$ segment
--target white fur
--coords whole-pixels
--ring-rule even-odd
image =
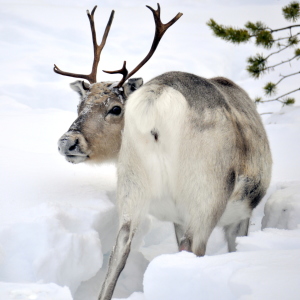
[[[138,165],[139,180],[143,181],[143,185],[147,187],[146,193],[148,193],[147,197],[151,202],[149,209],[152,214],[161,219],[171,221],[179,221],[179,217],[176,205],[173,200],[176,193],[176,175],[179,169],[179,147],[181,135],[180,133],[187,114],[187,104],[183,96],[178,92],[171,88],[167,88],[156,100],[156,95],[152,92],[160,88],[156,86],[147,86],[136,91],[128,101],[126,106],[125,121],[125,126],[123,136],[123,142],[119,162],[123,165],[131,159],[136,159],[134,163]],[[153,130],[157,131],[158,135],[157,142],[151,132]],[[140,201],[139,198],[134,201]]]

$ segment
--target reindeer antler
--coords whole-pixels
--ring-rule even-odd
[[[120,70],[112,71],[107,71],[103,70],[103,72],[110,74],[122,74],[123,76],[124,82],[126,81],[127,73],[128,75],[128,70],[126,68],[126,61],[124,61],[123,66]]]
[[[123,78],[122,79],[117,86],[118,88],[122,86],[126,80],[130,78],[133,75],[151,58],[155,51],[162,37],[169,27],[173,25],[183,14],[182,13],[178,13],[172,20],[165,24],[162,23],[160,17],[160,6],[158,2],[157,6],[158,6],[157,10],[155,10],[151,7],[147,5],[146,7],[148,8],[152,11],[155,23],[155,33],[153,42],[149,52],[145,58],[126,76],[124,76],[125,71],[123,74]],[[104,72],[112,74],[119,73],[120,70],[116,71],[104,71]],[[126,64],[124,64],[122,70]],[[126,71],[127,73],[127,70],[125,66]]]
[[[66,76],[85,79],[89,81],[91,83],[96,83],[97,81],[97,69],[100,59],[101,52],[105,45],[107,37],[109,33],[111,25],[113,20],[114,14],[114,10],[112,10],[110,17],[103,35],[102,40],[100,45],[97,44],[97,40],[95,27],[94,20],[94,14],[97,7],[96,5],[92,10],[91,14],[87,9],[87,13],[90,23],[90,24],[92,35],[94,54],[94,58],[91,73],[87,75],[83,74],[77,74],[73,73],[65,72],[61,70],[54,64],[54,72]]]

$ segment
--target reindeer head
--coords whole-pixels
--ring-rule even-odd
[[[97,7],[96,5],[91,13],[87,11],[92,33],[94,52],[94,59],[91,73],[87,75],[64,72],[54,65],[54,71],[59,74],[72,77],[88,80],[90,84],[85,81],[78,80],[71,84],[71,88],[80,94],[80,102],[78,106],[78,117],[73,123],[69,129],[58,141],[58,148],[60,153],[65,156],[66,160],[71,163],[90,162],[100,162],[116,159],[120,149],[122,131],[124,124],[124,110],[126,101],[130,94],[140,87],[143,83],[142,78],[129,78],[134,74],[151,58],[166,30],[180,18],[182,14],[178,13],[169,23],[163,24],[160,19],[160,5],[157,10],[147,6],[151,10],[153,14],[156,27],[154,39],[150,50],[146,57],[141,61],[137,67],[128,74],[125,61],[121,70],[113,71],[103,71],[112,74],[120,73],[124,76],[120,82],[97,82],[97,69],[100,59],[101,52],[105,45],[114,16],[114,11],[112,11],[100,45],[97,44],[96,33],[94,23],[94,14]]]

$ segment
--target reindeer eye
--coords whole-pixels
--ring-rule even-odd
[[[116,115],[120,115],[120,114],[122,110],[120,106],[115,106],[108,112],[111,114]]]

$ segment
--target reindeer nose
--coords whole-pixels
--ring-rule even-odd
[[[67,161],[72,163],[75,164],[83,162],[90,158],[89,153],[90,155],[90,153],[87,142],[82,134],[78,132],[69,131],[66,133],[59,139],[58,144],[58,149],[59,153],[65,157]]]
[[[58,151],[63,155],[73,155],[79,151],[79,139],[71,136],[69,135],[64,135],[58,142]]]
[[[79,144],[79,140],[77,138],[74,143],[74,144],[69,147],[69,151],[71,152],[75,150],[77,145]]]

